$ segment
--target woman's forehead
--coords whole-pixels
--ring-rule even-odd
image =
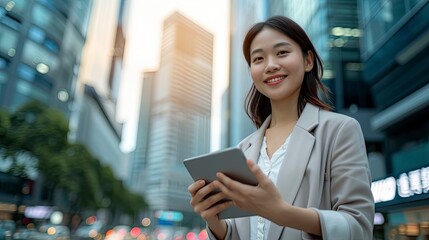
[[[287,35],[280,31],[272,28],[265,28],[255,35],[255,36],[251,43],[250,48],[251,53],[254,49],[259,48],[264,48],[271,47],[288,46],[292,47],[298,45],[294,40]]]

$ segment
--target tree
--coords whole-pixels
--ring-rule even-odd
[[[92,156],[85,146],[81,144],[69,143],[67,139],[68,123],[64,116],[58,111],[37,102],[29,102],[10,115],[7,111],[0,111],[0,159],[10,162],[9,174],[28,178],[31,173],[37,170],[44,178],[44,187],[50,195],[47,200],[52,200],[52,194],[60,188],[66,192],[71,209],[75,211],[82,209],[97,209],[106,206],[106,198],[110,203],[110,207],[133,215],[138,211],[144,209],[147,205],[143,198],[127,190],[113,174],[110,167],[101,165],[98,159]]]

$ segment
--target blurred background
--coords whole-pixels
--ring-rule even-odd
[[[244,99],[252,82],[242,52],[243,37],[252,24],[274,15],[286,15],[298,22],[307,32],[323,60],[325,69],[323,81],[332,90],[332,101],[336,111],[357,118],[363,129],[373,181],[372,190],[376,204],[374,239],[429,239],[429,0],[73,0],[0,0],[0,239],[188,239],[207,239],[204,222],[190,208],[187,186],[193,181],[182,164],[183,159],[232,146],[255,130],[244,110]]]

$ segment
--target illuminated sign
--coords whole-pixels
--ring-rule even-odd
[[[397,195],[401,198],[406,198],[417,195],[425,194],[429,193],[429,167],[424,167],[419,169],[411,171],[407,173],[401,173],[397,179],[393,177],[389,177],[376,181],[372,182],[371,187],[372,194],[373,194],[375,203],[386,202],[393,200]]]
[[[183,215],[181,212],[173,211],[160,211],[162,210],[155,212],[155,216],[160,220],[166,221],[179,222],[183,220]]]
[[[26,208],[24,213],[26,217],[31,218],[41,219],[45,219],[49,218],[52,212],[53,212],[53,208],[52,207],[44,206],[36,206],[32,207],[28,207]]]

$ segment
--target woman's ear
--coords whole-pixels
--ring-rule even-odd
[[[314,59],[314,55],[312,51],[309,50],[305,56],[305,71],[308,72],[312,70],[313,66]]]

